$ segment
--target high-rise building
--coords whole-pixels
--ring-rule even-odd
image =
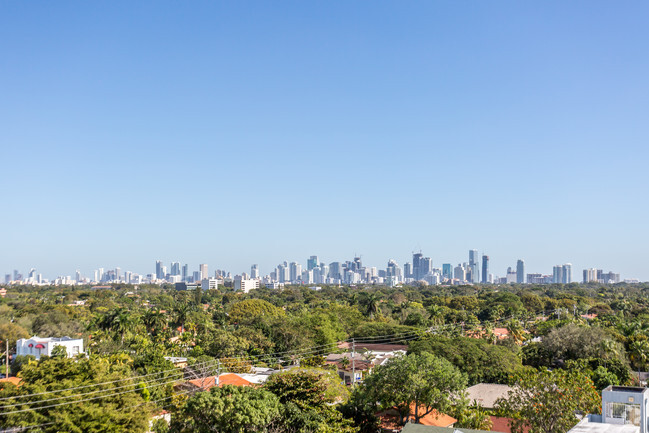
[[[170,274],[173,276],[181,275],[180,265],[179,262],[173,262],[172,261],[171,266]]]
[[[482,277],[481,281],[484,285],[485,284],[489,282],[489,256],[483,254],[482,259]]]
[[[516,283],[521,284],[522,284],[526,281],[524,280],[525,274],[525,265],[523,260],[519,259],[517,262],[516,271],[517,276],[516,277]]]
[[[584,269],[583,272],[583,283],[585,284],[591,282],[596,282],[598,281],[597,276],[597,269],[593,268],[588,268],[590,269]]]
[[[208,265],[206,264],[200,264],[199,267],[200,276],[200,280],[206,279],[209,278]]]
[[[302,271],[302,267],[300,263],[295,262],[291,262],[289,266],[289,278],[290,282],[295,283],[301,280]]]
[[[307,260],[307,270],[311,270],[317,266],[319,265],[319,263],[318,256],[314,256],[316,255],[312,256]]]
[[[391,258],[388,262],[386,270],[386,275],[387,277],[392,279],[392,281],[397,283],[402,281],[401,269],[398,264],[393,260]]]
[[[253,264],[251,267],[251,277],[252,279],[256,279],[260,278],[260,276],[259,269],[257,264]]]
[[[403,270],[404,274],[404,278],[413,278],[412,275],[412,264],[407,262],[405,263],[404,264]]]
[[[569,263],[567,263],[562,266],[562,283],[565,284],[570,284],[572,281],[572,265]]]
[[[445,279],[453,279],[453,269],[451,264],[447,263],[446,263],[442,265],[442,277]]]
[[[342,267],[340,262],[333,262],[329,264],[329,278],[331,278],[335,280],[341,280],[342,278]]]
[[[454,270],[454,278],[460,280],[462,283],[462,281],[466,281],[466,269],[461,265],[463,264],[458,264],[458,265]]]
[[[419,276],[419,280],[423,280],[424,279],[432,272],[433,264],[432,259],[429,257],[424,257],[420,259]]]
[[[480,277],[479,270],[479,262],[480,258],[477,250],[469,250],[469,267],[471,271],[471,278],[470,283],[477,283]]]
[[[420,251],[420,253],[413,253],[413,277],[416,281],[421,279],[421,273],[420,269],[421,263],[420,264],[422,257],[423,259],[423,255]]]
[[[563,273],[563,266],[559,265],[557,265],[553,267],[553,273],[552,282],[555,284],[562,284],[564,280]]]
[[[288,266],[285,264],[279,264],[277,268],[277,273],[278,281],[281,283],[285,283],[290,282],[290,278]]]
[[[76,270],[75,277],[75,281],[78,283],[82,282],[81,281],[81,274],[80,270]]]
[[[160,280],[165,278],[163,274],[162,271],[163,264],[162,266],[162,261],[156,261],[156,279]]]
[[[182,267],[182,276],[181,274],[182,280],[183,282],[187,282],[189,275],[189,273],[188,264],[184,264]]]

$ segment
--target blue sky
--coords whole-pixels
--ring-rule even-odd
[[[0,272],[35,267],[47,277],[116,266],[142,273],[153,272],[156,258],[241,272],[258,262],[263,274],[283,260],[305,262],[309,255],[318,254],[323,261],[345,260],[362,253],[364,262],[383,268],[391,257],[402,263],[417,249],[432,257],[435,265],[467,261],[469,248],[490,254],[493,273],[501,275],[521,257],[530,271],[550,273],[552,265],[572,261],[577,279],[585,266],[620,272],[623,277],[649,280],[647,245],[649,104],[648,3],[643,1],[503,2],[436,1],[426,2],[30,2],[8,1],[0,4],[0,175],[1,213]]]

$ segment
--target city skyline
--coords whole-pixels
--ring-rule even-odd
[[[130,275],[141,278],[138,283],[147,281],[188,282],[206,280],[215,276],[232,278],[236,275],[270,281],[293,283],[354,284],[353,279],[345,279],[343,270],[351,268],[354,272],[372,270],[372,275],[386,278],[398,276],[397,280],[391,279],[390,285],[424,280],[432,284],[443,284],[448,278],[473,284],[488,283],[501,284],[512,283],[525,284],[530,283],[539,284],[581,282],[580,278],[575,278],[572,262],[552,266],[552,271],[527,268],[523,259],[517,259],[514,266],[509,266],[501,273],[492,272],[490,257],[473,249],[468,251],[468,260],[435,262],[421,252],[413,252],[410,261],[399,262],[389,258],[385,266],[363,262],[362,256],[357,256],[350,260],[335,260],[331,263],[314,254],[303,261],[280,261],[266,272],[258,263],[253,263],[245,270],[239,271],[216,265],[210,270],[208,262],[192,266],[185,262],[156,260],[154,269],[150,272],[135,272],[130,268],[115,267],[111,268],[100,267],[90,272],[90,276],[78,269],[74,271],[74,276],[58,273],[56,277],[50,278],[44,276],[35,268],[30,268],[28,275],[16,269],[4,274],[4,282],[20,280],[35,282],[37,278],[47,282],[58,281],[67,277],[69,281],[84,282],[99,282],[104,280],[103,275],[111,276],[106,281],[130,282]],[[603,267],[583,267],[583,281],[598,281],[597,275],[610,275],[610,280],[623,281],[643,281],[625,274],[621,279],[619,273]],[[310,271],[319,272],[322,267],[322,279],[313,280],[313,274],[302,280],[300,276]],[[332,272],[339,280],[325,281],[326,276],[331,276]],[[358,283],[378,283],[363,278]],[[328,269],[335,265],[337,269]]]
[[[7,2],[0,5],[0,38],[5,41],[0,66],[0,168],[0,197],[0,270],[39,268],[46,275],[111,266],[149,271],[151,259],[178,260],[244,271],[254,261],[265,267],[315,254],[329,258],[363,256],[364,261],[382,266],[391,258],[404,264],[412,251],[426,250],[435,263],[463,261],[470,247],[488,255],[495,274],[524,258],[527,269],[543,271],[570,261],[577,270],[606,267],[647,282],[649,187],[645,174],[649,151],[649,58],[646,54],[648,2],[630,1],[623,6],[605,1],[490,3],[435,2],[219,3],[198,0],[190,6],[165,0],[136,5],[119,2],[57,3]]]

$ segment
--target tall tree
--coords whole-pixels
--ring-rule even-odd
[[[464,391],[468,379],[448,361],[425,352],[396,357],[386,364],[376,367],[375,371],[366,379],[362,386],[365,392],[384,409],[395,407],[399,410],[402,424],[412,418],[416,424],[420,419],[435,410],[442,412],[450,411],[455,405],[464,403]]]
[[[206,392],[200,392],[189,398],[179,412],[173,415],[170,432],[175,433],[208,433],[212,432],[223,433],[268,432],[272,423],[279,419],[281,406],[278,397],[263,388],[238,387],[227,385],[220,388],[215,386]]]
[[[599,412],[600,397],[589,377],[577,371],[563,370],[558,369],[554,370],[527,371],[521,375],[506,398],[502,398],[497,401],[497,406],[503,415],[511,418],[510,425],[512,433],[522,433],[526,431],[530,433],[565,433],[577,423],[576,412],[587,413],[595,413]]]

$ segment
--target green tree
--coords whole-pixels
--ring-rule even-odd
[[[209,391],[197,393],[189,399],[172,419],[170,433],[214,433],[270,432],[270,425],[279,420],[281,407],[278,396],[262,388],[238,387],[227,385],[222,387],[213,387]]]
[[[230,322],[237,324],[248,324],[256,320],[261,317],[273,317],[284,316],[285,314],[283,310],[264,300],[260,299],[249,299],[239,302],[238,302],[231,307],[229,313]]]
[[[470,384],[475,384],[483,382],[492,383],[509,383],[511,375],[516,373],[522,368],[521,359],[514,350],[521,350],[516,347],[512,349],[504,346],[491,344],[487,341],[482,339],[462,337],[449,338],[440,336],[435,336],[413,342],[409,347],[409,353],[420,353],[427,352],[446,359],[463,372],[467,374]]]
[[[308,370],[300,369],[272,375],[263,387],[279,397],[280,401],[284,406],[281,424],[289,431],[310,432],[323,432],[327,431],[342,432],[356,431],[348,420],[343,419],[342,414],[334,408],[333,404],[345,400],[348,396],[348,391],[334,372],[322,370]]]
[[[108,357],[92,356],[88,358],[44,357],[38,362],[23,364],[21,372],[22,380],[20,387],[8,387],[0,390],[0,398],[24,396],[18,400],[7,400],[3,412],[16,412],[0,417],[0,427],[18,426],[25,426],[52,423],[42,427],[42,431],[50,433],[63,431],[72,433],[93,432],[142,432],[146,431],[150,409],[145,402],[135,380],[129,382],[132,372],[130,367],[131,359],[125,355],[115,355]],[[102,385],[79,391],[71,388],[102,383]],[[58,390],[56,395],[39,395],[41,392]],[[79,398],[78,393],[95,392],[85,398]],[[54,397],[54,401],[40,402]]]
[[[591,380],[581,372],[557,369],[553,370],[528,371],[520,375],[507,397],[496,400],[497,407],[502,414],[511,418],[510,425],[512,433],[523,433],[527,428],[530,433],[564,433],[574,426],[578,420],[575,415],[576,412],[587,413],[599,413],[600,397]]]
[[[421,417],[425,416],[435,410],[442,412],[448,412],[457,405],[464,403],[463,392],[467,382],[465,375],[444,359],[425,352],[420,354],[410,354],[406,356],[397,356],[384,365],[376,367],[374,372],[368,376],[362,385],[363,389],[373,401],[378,402],[382,409],[396,407],[399,411],[401,424],[412,418],[416,424]]]
[[[5,343],[8,339],[9,343],[10,350],[15,350],[17,340],[23,338],[29,338],[30,336],[27,330],[21,326],[10,322],[5,323],[0,323],[0,340],[2,340],[2,348],[4,351]]]

